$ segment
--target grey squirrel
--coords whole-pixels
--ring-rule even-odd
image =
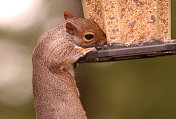
[[[106,37],[104,33],[96,23],[92,20],[81,18],[75,17],[70,11],[65,11],[64,14],[65,22],[64,22],[52,29],[42,35],[38,41],[37,45],[36,45],[32,55],[33,71],[33,77],[32,81],[33,85],[34,105],[37,119],[85,119],[87,118],[80,101],[78,92],[74,78],[74,74],[72,64],[76,62],[79,58],[85,55],[90,51],[95,50],[95,46],[103,45],[107,43]]]

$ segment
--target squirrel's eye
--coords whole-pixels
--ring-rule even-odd
[[[95,37],[91,34],[86,34],[85,37],[87,40],[90,40]]]

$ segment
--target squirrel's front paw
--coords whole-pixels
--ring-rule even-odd
[[[80,54],[81,52],[84,56],[85,55],[89,52],[94,51],[96,51],[95,47],[91,47],[93,48],[83,48],[80,50]]]
[[[79,46],[76,47],[79,48],[79,53],[83,56],[87,54],[87,53],[92,51],[96,51],[96,48],[95,47],[87,48],[77,47]]]

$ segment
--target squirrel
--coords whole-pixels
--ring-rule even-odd
[[[79,98],[79,94],[74,77],[74,72],[72,66],[79,58],[84,56],[89,52],[94,51],[96,46],[103,45],[107,43],[106,36],[99,26],[92,20],[76,17],[72,13],[68,11],[64,11],[64,15],[65,21],[54,28],[43,34],[39,39],[33,51],[32,58],[33,69],[33,73],[32,82],[33,86],[34,106],[36,114],[36,119],[85,119],[87,118],[84,110],[82,106]]]

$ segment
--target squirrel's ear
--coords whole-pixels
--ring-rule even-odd
[[[66,24],[66,30],[69,34],[74,35],[75,34],[77,29],[76,28],[72,23],[68,22]]]
[[[67,19],[75,17],[70,11],[64,11],[64,19],[67,20]]]

